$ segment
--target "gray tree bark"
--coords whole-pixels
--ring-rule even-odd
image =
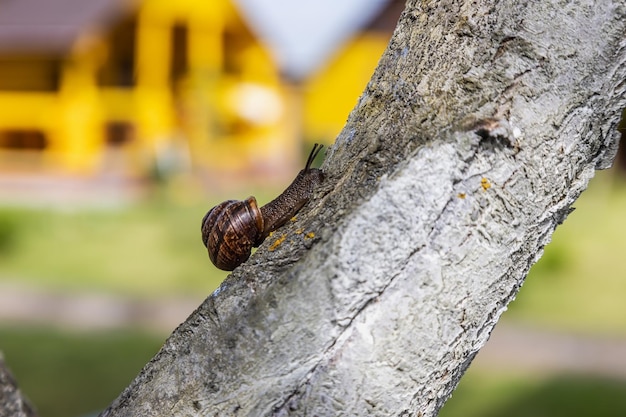
[[[36,417],[37,415],[30,403],[23,395],[19,389],[17,383],[5,363],[2,353],[0,351],[0,417]]]
[[[525,279],[527,272],[596,170],[609,166],[617,147],[616,124],[626,100],[626,7],[623,1],[411,0],[373,77],[322,165],[327,179],[295,221],[269,238],[250,260],[238,269],[172,334],[158,354],[101,416],[435,416]]]

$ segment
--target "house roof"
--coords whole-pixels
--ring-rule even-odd
[[[319,0],[302,2],[290,0],[233,0],[246,22],[271,52],[285,75],[296,80],[304,78],[319,68],[357,32],[376,18],[388,4],[399,0]],[[0,0],[0,52],[28,52],[62,54],[67,52],[81,33],[105,25],[134,7],[142,0]]]
[[[391,0],[318,0],[305,2],[289,0],[234,0],[243,16],[252,29],[268,46],[273,53],[284,74],[294,79],[302,79],[313,72],[324,63],[352,36],[359,30],[370,23]]]
[[[123,13],[132,3],[126,0],[0,0],[0,51],[64,53],[68,51],[79,34],[83,32],[88,28],[104,24],[110,19]]]

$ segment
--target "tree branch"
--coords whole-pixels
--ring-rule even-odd
[[[27,399],[22,395],[12,374],[6,366],[2,353],[0,351],[0,417],[36,417],[37,415]]]
[[[626,11],[623,2],[606,0],[552,1],[409,1],[377,70],[323,164],[327,180],[294,222],[269,238],[249,261],[236,270],[174,333],[136,379],[102,416],[240,415],[279,416],[336,415],[436,415],[520,286],[528,271],[597,168],[608,167],[617,147],[616,128],[626,89]]]

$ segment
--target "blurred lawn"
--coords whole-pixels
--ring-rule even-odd
[[[166,189],[149,200],[129,207],[115,209],[51,210],[0,208],[0,280],[13,281],[64,290],[83,290],[123,294],[142,297],[203,292],[209,295],[227,275],[212,266],[201,241],[200,228],[201,219],[214,201],[197,198],[188,198],[182,201],[169,198]]]
[[[212,266],[200,241],[200,220],[208,208],[226,198],[243,198],[256,193],[249,191],[206,199],[196,192],[180,193],[180,189],[164,188],[152,198],[139,204],[114,210],[82,210],[0,209],[0,280],[31,284],[57,290],[80,291],[101,291],[141,297],[159,297],[170,294],[209,294],[226,275]],[[601,172],[575,206],[576,210],[556,232],[543,257],[535,267],[503,320],[519,321],[581,333],[626,335],[626,265],[622,258],[626,244],[626,183],[618,181],[613,172]],[[69,417],[100,409],[110,403],[157,350],[166,337],[127,331],[90,334],[0,326],[0,347],[22,387],[45,417]],[[526,376],[484,374],[471,368],[441,416],[540,416],[626,415],[624,383],[567,376],[544,380]],[[265,191],[259,201],[268,202],[274,192]]]
[[[21,328],[4,326],[0,328],[0,348],[3,352],[7,364],[16,378],[20,388],[33,404],[41,417],[66,417],[79,416],[101,411],[111,403],[132,380],[162,345],[163,338],[135,329],[90,333],[62,331],[43,328]]]
[[[439,417],[609,417],[626,416],[626,382],[589,376],[564,374],[548,376],[525,375],[505,373],[491,374],[470,368],[449,400],[440,412]]]

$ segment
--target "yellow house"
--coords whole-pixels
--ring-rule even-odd
[[[371,15],[363,18],[331,46],[316,46],[327,53],[316,66],[293,71],[305,58],[281,59],[280,39],[291,34],[274,34],[263,29],[275,27],[269,16],[264,22],[263,12],[253,13],[255,0],[135,0],[23,0],[0,4],[0,170],[20,169],[91,174],[112,170],[127,175],[143,176],[155,168],[160,171],[191,169],[204,172],[246,174],[293,172],[299,166],[303,140],[330,142],[339,131],[373,70],[389,38],[403,4],[399,1],[372,0]],[[293,23],[288,14],[276,17]]]

